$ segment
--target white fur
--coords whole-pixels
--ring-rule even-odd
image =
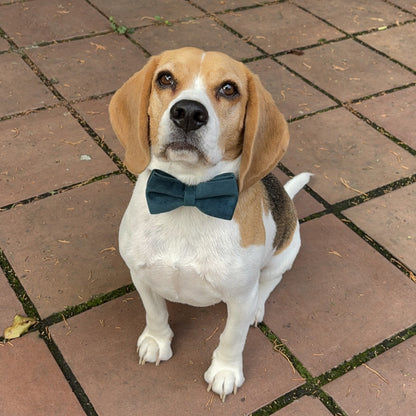
[[[312,175],[314,174],[306,172],[304,172],[289,180],[284,186],[284,188],[292,200],[296,194],[308,183]]]
[[[263,320],[265,303],[270,293],[280,281],[284,272],[291,268],[300,247],[299,225],[289,246],[280,254],[273,256],[273,241],[276,228],[271,215],[262,214],[266,232],[266,244],[241,248],[239,226],[234,220],[226,221],[206,216],[193,207],[182,207],[168,213],[153,215],[149,213],[145,198],[145,189],[150,170],[148,169],[139,176],[132,198],[123,218],[120,229],[120,253],[131,271],[133,281],[141,296],[146,310],[146,327],[138,341],[139,363],[152,362],[158,363],[173,356],[170,345],[173,333],[168,324],[168,315],[164,299],[199,306],[208,306],[222,301],[227,304],[228,315],[227,323],[217,348],[214,352],[211,365],[204,375],[210,389],[220,395],[222,399],[242,385],[244,381],[242,355],[249,325]]]

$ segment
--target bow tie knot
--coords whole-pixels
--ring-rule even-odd
[[[238,187],[236,178],[233,173],[226,173],[215,176],[213,179],[196,185],[186,185],[173,176],[156,169],[151,172],[148,180],[146,190],[146,197],[150,213],[157,214],[171,211],[182,206],[192,206],[197,208],[202,212],[207,215],[222,219],[231,220],[238,200]]]

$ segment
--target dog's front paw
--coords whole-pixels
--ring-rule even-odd
[[[224,402],[227,395],[232,393],[236,394],[237,388],[241,387],[245,380],[242,369],[242,363],[231,364],[223,362],[214,357],[210,366],[203,376],[208,385],[207,391],[211,390],[219,395],[222,401]]]
[[[139,364],[143,365],[147,362],[156,363],[157,367],[160,363],[160,361],[165,361],[169,360],[172,356],[171,341],[173,336],[173,332],[169,329],[166,334],[161,335],[157,335],[153,333],[146,327],[142,334],[140,336],[137,343],[137,352],[139,356]]]

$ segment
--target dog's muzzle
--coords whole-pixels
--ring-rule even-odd
[[[209,117],[208,112],[204,105],[203,105],[197,101],[184,99],[179,101],[172,106],[170,110],[170,118],[175,125],[186,133],[197,130],[203,126],[207,124]]]

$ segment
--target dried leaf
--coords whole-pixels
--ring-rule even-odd
[[[34,318],[26,317],[19,315],[15,315],[14,320],[12,325],[4,330],[4,339],[9,340],[14,339],[19,337],[28,331],[30,327],[34,325],[38,321]]]
[[[90,42],[90,45],[95,46],[97,52],[97,50],[104,50],[108,49],[104,46],[93,42]]]

